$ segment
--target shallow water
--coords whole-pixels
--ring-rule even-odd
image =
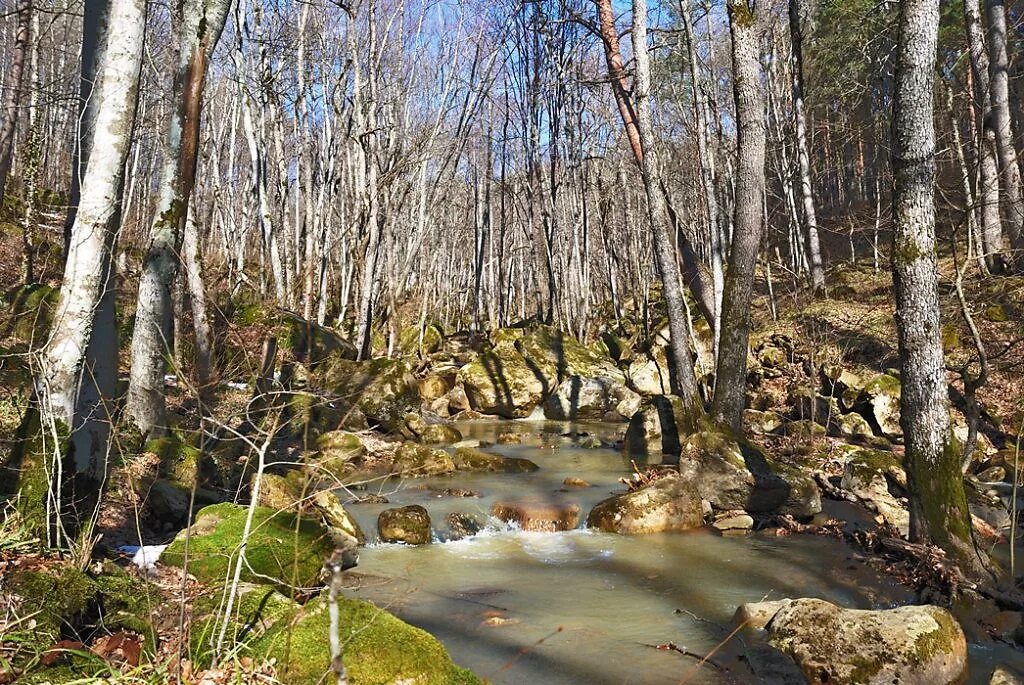
[[[560,533],[526,533],[492,520],[486,529],[473,537],[419,547],[373,543],[360,554],[360,581],[350,595],[370,599],[441,638],[455,660],[493,683],[718,683],[755,681],[742,660],[743,640],[735,638],[713,658],[723,669],[698,665],[697,658],[656,646],[671,643],[696,655],[707,655],[726,637],[730,618],[738,605],[767,598],[814,596],[853,608],[885,608],[912,601],[911,593],[853,558],[854,550],[833,538],[758,533],[728,538],[707,531],[628,537],[581,529]],[[443,538],[444,518],[452,510],[486,515],[494,501],[519,499],[580,505],[582,520],[597,501],[622,488],[616,480],[631,473],[630,463],[615,449],[584,449],[572,444],[565,424],[520,421],[467,423],[458,426],[466,437],[492,441],[498,433],[511,430],[548,445],[495,445],[489,451],[532,459],[541,469],[530,474],[461,474],[384,486],[389,504],[353,504],[350,509],[369,534],[375,534],[377,514],[384,508],[414,503],[426,506]],[[994,663],[1013,661],[1022,666],[1019,653],[1007,648],[973,645],[971,682],[985,682]],[[438,497],[424,486],[469,488],[480,493],[480,498]],[[562,480],[569,475],[589,481],[594,487],[563,492]],[[607,438],[614,436],[615,426],[579,426]]]

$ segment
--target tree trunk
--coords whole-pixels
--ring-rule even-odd
[[[33,524],[45,526],[48,545],[67,545],[95,510],[108,470],[108,441],[117,368],[117,335],[113,304],[112,254],[120,220],[119,212],[125,165],[134,122],[146,20],[145,0],[111,0],[97,8],[98,38],[92,46],[83,40],[82,77],[95,80],[84,90],[96,105],[88,110],[82,126],[93,134],[83,147],[84,170],[74,169],[72,174],[82,176],[80,200],[71,231],[66,267],[49,339],[42,352],[36,386],[41,443],[37,455],[51,466],[48,493],[31,493],[44,499],[22,503],[36,514],[27,517]]]
[[[209,59],[220,37],[230,4],[230,0],[187,0],[183,5],[178,41],[178,60],[172,88],[173,109],[168,123],[165,156],[161,176],[161,194],[140,281],[132,343],[132,360],[126,407],[127,414],[144,436],[163,433],[167,429],[164,380],[167,358],[170,353],[170,328],[173,316],[172,288],[177,275],[183,230],[195,181],[204,86]]]
[[[1021,175],[1014,144],[1009,104],[1009,64],[1005,7],[1003,0],[987,0],[987,11],[989,22],[988,46],[990,51],[989,78],[992,123],[994,128],[1003,201],[1004,219],[1015,253],[1014,260],[1015,270],[1024,274],[1024,196],[1022,196]]]
[[[750,304],[757,259],[763,230],[765,139],[764,96],[760,75],[760,48],[762,3],[752,7],[746,0],[734,0],[728,5],[733,49],[733,80],[737,133],[737,174],[734,207],[733,238],[726,277],[722,313],[722,326],[712,413],[715,419],[737,431],[742,430],[742,412],[745,406],[746,375],[750,320]]]
[[[13,159],[15,134],[19,112],[21,108],[21,99],[24,68],[28,49],[32,10],[32,0],[19,0],[17,8],[17,22],[9,72],[8,91],[3,110],[3,122],[0,128],[0,201],[2,201],[6,188],[6,183]]]
[[[648,203],[649,219],[653,235],[655,256],[661,279],[670,331],[670,348],[677,393],[684,401],[689,425],[679,426],[680,432],[691,432],[697,429],[704,413],[689,346],[688,320],[676,258],[675,244],[669,232],[667,222],[668,217],[652,121],[650,96],[651,82],[650,61],[647,45],[647,0],[633,0],[633,25],[632,40],[636,67],[633,92],[636,112],[636,124],[641,144],[640,166]]]
[[[992,115],[988,57],[986,50],[979,4],[979,0],[964,0],[964,19],[970,57],[970,73],[973,89],[976,129],[974,138],[978,171],[977,201],[980,206],[981,240],[986,266],[991,273],[1001,273],[1005,268],[1004,250],[999,205],[999,184],[995,129]]]
[[[973,545],[971,520],[964,491],[957,445],[950,428],[947,380],[942,347],[937,282],[934,193],[935,139],[933,116],[933,89],[939,18],[939,0],[905,0],[901,2],[893,119],[892,162],[895,179],[893,203],[894,229],[892,260],[897,330],[901,363],[901,423],[905,438],[905,459],[910,497],[910,533],[913,541],[936,543],[968,570],[976,570],[980,562]]]
[[[792,65],[792,89],[796,139],[800,178],[800,192],[803,210],[804,230],[811,276],[812,290],[816,293],[823,292],[825,284],[824,273],[812,186],[810,163],[803,103],[803,70],[801,12],[800,0],[789,0],[789,20],[791,39]]]

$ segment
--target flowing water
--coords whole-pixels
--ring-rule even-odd
[[[363,550],[351,595],[371,600],[439,637],[457,662],[494,683],[718,683],[755,681],[742,659],[745,649],[742,638],[735,638],[713,657],[720,667],[698,666],[697,655],[708,655],[728,634],[730,618],[738,605],[767,598],[818,597],[852,608],[885,608],[912,601],[911,593],[854,558],[856,551],[839,540],[810,536],[778,536],[767,532],[725,537],[708,531],[628,537],[580,529],[558,533],[524,532],[492,519],[484,530],[469,538],[444,542],[446,516],[452,512],[474,513],[485,521],[494,501],[521,500],[551,504],[577,503],[584,521],[593,504],[623,488],[617,481],[633,469],[620,452],[609,448],[586,449],[575,444],[567,424],[529,421],[464,423],[458,426],[466,437],[492,442],[499,433],[513,431],[524,436],[524,444],[487,447],[496,454],[530,458],[541,470],[523,474],[466,474],[393,483],[382,487],[388,504],[354,504],[349,508],[369,535],[375,534],[377,514],[388,507],[419,503],[430,512],[439,540],[421,547],[372,543]],[[972,682],[986,683],[995,663],[1024,664],[1020,653],[1004,646],[971,646]],[[607,439],[614,437],[615,425],[574,426]],[[480,497],[438,496],[438,487],[474,490]],[[565,488],[562,484],[567,475],[586,480],[592,488]]]

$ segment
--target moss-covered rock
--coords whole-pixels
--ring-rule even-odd
[[[875,511],[888,523],[905,535],[909,533],[909,512],[894,492],[906,486],[906,474],[902,466],[900,458],[894,453],[864,448],[858,449],[846,449],[846,459],[840,484],[843,489],[850,491]]]
[[[902,436],[902,429],[899,422],[900,418],[900,408],[901,386],[899,378],[887,373],[878,375],[867,381],[857,396],[853,408],[864,416],[881,435],[891,438],[898,438]]]
[[[546,393],[553,388],[547,383],[548,373],[542,370],[533,362],[526,359],[513,345],[500,345],[482,354],[459,370],[459,376],[470,408],[485,414],[499,415],[508,418],[520,418],[528,416]]]
[[[507,472],[519,473],[536,471],[539,467],[533,462],[524,458],[503,457],[499,455],[491,454],[472,447],[464,446],[455,448],[452,458],[457,470],[462,471]]]
[[[562,381],[571,376],[586,376],[603,378],[623,383],[625,379],[624,375],[611,358],[584,345],[570,335],[551,326],[537,325],[527,330],[515,344],[523,356],[531,360],[545,374],[548,388],[552,389]]]
[[[694,487],[680,479],[676,474],[657,480],[653,483],[637,490],[613,496],[598,503],[588,515],[587,526],[621,534],[641,534],[687,530],[703,526],[703,516],[701,498]]]
[[[572,376],[563,381],[545,401],[544,406],[545,417],[554,420],[599,420],[611,418],[628,419],[640,409],[641,397],[621,383],[604,378]]]
[[[454,472],[455,464],[447,451],[426,446],[411,442],[405,442],[396,450],[392,467],[392,473],[408,477],[420,477],[437,475]]]
[[[418,385],[409,363],[403,360],[380,358],[360,362],[337,360],[330,363],[318,383],[360,409],[370,424],[391,432],[403,432],[405,414],[417,410],[420,404]]]
[[[449,444],[462,441],[462,434],[456,429],[450,425],[434,423],[425,425],[418,433],[417,436],[420,441],[426,444]]]
[[[441,643],[424,631],[409,625],[370,603],[342,598],[338,602],[341,636],[344,646],[344,661],[351,685],[374,685],[390,683],[406,683],[418,685],[475,685],[481,682],[471,673],[454,665]],[[330,672],[330,657],[327,638],[330,624],[328,600],[323,595],[300,608],[289,618],[279,620],[253,644],[254,652],[276,659],[278,677],[291,685],[319,685]]]
[[[284,588],[306,588],[320,585],[320,572],[324,560],[334,549],[330,533],[320,522],[307,517],[298,520],[295,514],[257,506],[254,513],[241,573],[242,580],[260,584],[271,584]],[[202,581],[213,584],[223,583],[233,571],[239,554],[248,507],[227,503],[207,507],[199,511],[191,528],[178,534],[160,559],[171,566],[184,566],[186,537],[190,534],[188,571]]]
[[[344,507],[339,497],[330,489],[316,490],[307,473],[293,469],[284,475],[264,474],[261,483],[259,505],[278,511],[287,511],[315,518],[326,526],[336,546],[342,546],[348,538],[358,544],[365,542],[365,536],[358,523]]]
[[[320,436],[316,441],[317,452],[307,455],[305,459],[305,470],[315,481],[342,482],[360,465],[367,452],[366,448],[359,436],[349,431],[331,431]]]
[[[687,433],[689,428],[694,422],[694,413],[680,397],[660,395],[644,399],[639,408],[631,418],[624,439],[624,448],[627,454],[633,457],[663,455],[675,456],[681,453],[681,437]]]
[[[426,376],[419,381],[419,390],[421,398],[427,402],[443,397],[452,389],[452,385],[442,374],[432,373]]]
[[[433,354],[441,349],[444,339],[441,330],[432,324],[426,324],[421,328],[417,326],[406,327],[399,333],[398,348],[404,355],[422,355]]]
[[[418,504],[408,506],[386,509],[379,514],[377,523],[379,536],[383,542],[392,543],[402,543],[414,545],[428,544],[432,537],[430,516],[426,509]]]
[[[648,354],[635,356],[630,362],[626,376],[631,387],[637,392],[646,396],[669,395],[672,391],[670,371],[664,348],[658,347]]]
[[[43,343],[50,328],[59,298],[59,290],[48,285],[30,284],[17,287],[5,293],[3,300],[4,306],[0,323],[0,339],[9,338],[24,345],[40,347]]]
[[[794,659],[809,683],[878,684],[888,683],[927,684],[949,684],[961,682],[967,671],[967,646],[963,630],[949,612],[937,606],[910,606],[878,611],[844,609],[819,599],[798,599],[781,607],[767,625],[768,643]]]

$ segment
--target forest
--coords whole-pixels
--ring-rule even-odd
[[[1024,4],[995,0],[0,0],[0,683],[271,685],[706,683],[1024,684],[1024,570],[1019,567],[1024,404]]]

